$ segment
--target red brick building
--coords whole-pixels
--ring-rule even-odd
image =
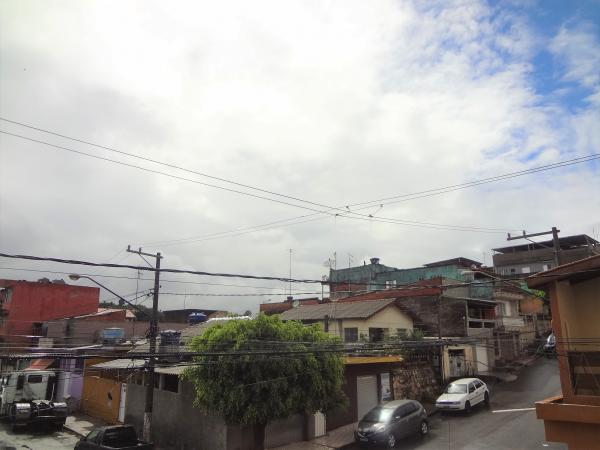
[[[0,342],[11,343],[27,343],[31,341],[33,336],[41,336],[43,322],[51,320],[97,313],[99,301],[99,288],[77,286],[65,284],[62,280],[53,282],[43,279],[36,282],[9,280],[0,280]]]

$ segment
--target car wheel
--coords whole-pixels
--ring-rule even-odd
[[[469,401],[468,400],[465,404],[464,410],[466,414],[469,414],[471,410],[471,405]]]
[[[420,433],[423,437],[424,436],[429,433],[429,428],[428,424],[426,420],[424,420],[421,422],[420,429]]]
[[[490,403],[489,397],[489,393],[487,392],[485,392],[484,397],[484,404],[487,406],[489,406],[489,401]]]
[[[391,432],[388,436],[387,443],[387,447],[390,448],[395,448],[397,443],[395,435],[392,433]]]

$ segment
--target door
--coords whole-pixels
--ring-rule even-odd
[[[119,422],[124,423],[125,421],[125,409],[126,401],[127,385],[124,383],[121,384],[120,399],[119,409],[118,420]]]
[[[370,376],[361,376],[357,377],[357,418],[359,420],[371,409],[378,404],[377,381],[376,375],[372,375]]]
[[[464,375],[465,371],[465,355],[464,348],[460,350],[449,350],[449,373],[450,377],[460,377]]]

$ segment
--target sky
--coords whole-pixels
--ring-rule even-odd
[[[321,280],[335,255],[338,269],[379,257],[384,265],[407,268],[462,255],[491,265],[492,248],[506,246],[507,233],[538,232],[557,226],[563,236],[583,233],[600,238],[600,159],[457,189],[463,184],[600,153],[600,1],[332,1],[61,1],[1,0],[0,9],[0,252],[146,266],[140,256],[125,252],[127,246],[164,254],[161,267],[223,273]],[[261,302],[282,300],[291,292],[286,282],[162,273],[160,309],[189,307],[255,312]],[[152,273],[126,269],[92,268],[0,258],[0,278],[36,280],[42,277],[60,279],[72,272],[86,274],[123,296],[136,297],[152,288]],[[322,293],[320,284],[292,284],[291,293],[298,298]],[[151,303],[144,295],[135,302]]]

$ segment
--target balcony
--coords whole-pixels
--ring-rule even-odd
[[[536,402],[536,412],[537,418],[544,421],[546,440],[556,442],[566,442],[571,450],[586,450],[597,447],[600,425],[600,406],[575,404],[565,403],[562,396],[557,396]]]
[[[518,316],[516,317],[509,317],[507,316],[503,317],[496,317],[496,328],[502,328],[502,327],[506,329],[511,328],[517,328],[524,327],[525,323],[523,318]]]

